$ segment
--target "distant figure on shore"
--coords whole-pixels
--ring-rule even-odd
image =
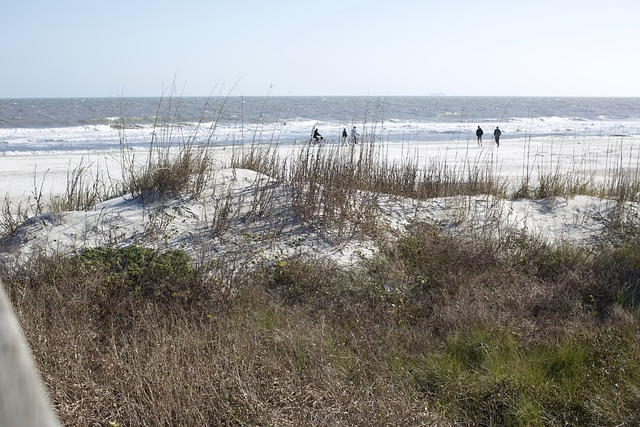
[[[342,144],[345,145],[347,144],[347,140],[348,136],[346,129],[347,128],[343,128],[342,135]]]
[[[323,138],[316,127],[313,131],[312,139],[315,143],[319,143]]]
[[[482,146],[482,139],[483,131],[479,125],[476,131],[476,133],[478,145]]]
[[[499,146],[499,140],[501,135],[501,131],[500,131],[499,127],[496,127],[495,131],[494,129],[494,138],[497,146]]]
[[[354,144],[357,144],[357,139],[358,135],[356,130],[356,126],[353,126],[351,132],[351,138]]]

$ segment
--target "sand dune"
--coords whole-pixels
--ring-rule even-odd
[[[143,203],[141,199],[126,195],[101,202],[87,212],[42,213],[18,228],[13,238],[4,242],[3,256],[8,259],[25,259],[35,252],[72,251],[85,247],[138,244],[158,248],[181,248],[197,259],[240,257],[253,262],[305,254],[330,258],[344,265],[352,265],[376,252],[377,242],[367,238],[334,239],[296,218],[287,184],[250,170],[227,167],[231,149],[219,148],[215,155],[220,164],[207,191],[197,199],[187,198]],[[379,194],[377,198],[380,226],[391,236],[401,232],[413,221],[426,221],[453,229],[489,233],[497,232],[500,227],[527,233],[554,243],[593,244],[606,228],[606,220],[617,203],[592,196],[536,200],[528,199],[505,200],[486,195],[442,198],[421,201]],[[402,162],[410,158],[425,166],[440,164],[452,169],[485,165],[498,176],[516,182],[528,173],[533,181],[548,173],[588,174],[590,180],[605,180],[622,173],[637,173],[637,158],[633,140],[594,139],[589,141],[550,142],[512,141],[499,147],[487,143],[482,147],[466,142],[455,142],[448,145],[418,144],[387,145],[381,148],[382,156]],[[121,175],[118,153],[55,154],[1,157],[3,191],[15,201],[29,199],[32,204],[38,187],[50,197],[63,193],[71,170],[86,167],[88,176],[100,171],[114,177]],[[279,156],[293,156],[300,147],[277,147]]]

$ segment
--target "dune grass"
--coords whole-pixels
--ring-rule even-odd
[[[427,225],[417,226],[360,270],[346,270],[330,263],[309,259],[284,260],[238,274],[230,283],[214,278],[215,265],[198,265],[181,251],[162,253],[137,247],[95,249],[70,257],[39,258],[13,271],[2,271],[5,284],[62,421],[67,425],[107,424],[118,425],[337,425],[454,425],[616,425],[637,423],[640,398],[637,387],[640,351],[637,311],[640,257],[636,240],[615,249],[585,250],[516,244],[493,251],[491,241],[482,246]]]
[[[74,254],[40,255],[21,263],[2,262],[0,273],[62,422],[66,425],[515,425],[633,425],[640,422],[638,306],[640,299],[640,234],[633,206],[638,197],[638,180],[629,167],[632,161],[612,156],[609,174],[596,183],[585,164],[565,173],[552,161],[533,173],[528,164],[514,183],[498,176],[497,164],[480,162],[456,166],[437,160],[421,165],[410,152],[399,161],[385,157],[385,144],[373,135],[360,146],[297,147],[283,158],[277,143],[234,147],[230,167],[258,170],[286,189],[298,220],[336,242],[365,237],[378,240],[380,254],[351,269],[310,257],[270,260],[249,266],[244,259],[194,259],[181,250],[159,251],[139,246],[83,248]],[[610,232],[601,244],[589,248],[550,244],[536,237],[506,229],[497,234],[453,234],[435,224],[414,223],[403,235],[386,236],[377,220],[382,196],[420,200],[443,197],[486,195],[498,198],[570,198],[581,193],[615,199],[620,209],[608,220]],[[169,124],[178,114],[173,103],[161,112],[157,136],[142,162],[123,147],[123,178],[112,183],[102,178],[85,181],[85,169],[71,171],[66,194],[56,209],[88,209],[96,202],[117,193],[140,198],[148,210],[171,199],[198,198],[215,183],[213,177],[218,160],[210,141],[199,141]],[[4,236],[11,236],[22,222],[48,208],[36,184],[31,207],[12,210],[7,200],[0,225]],[[274,192],[258,183],[248,202],[264,216],[276,202]],[[235,213],[223,196],[211,225],[214,236],[223,233]]]

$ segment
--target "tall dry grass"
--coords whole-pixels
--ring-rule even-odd
[[[3,279],[59,415],[65,425],[230,425],[457,425],[613,425],[637,422],[638,397],[634,380],[640,374],[637,312],[640,256],[634,239],[614,249],[604,245],[596,251],[569,247],[554,247],[517,235],[501,242],[455,237],[432,225],[417,225],[395,243],[389,243],[380,255],[355,271],[312,259],[283,260],[224,277],[226,264],[198,264],[178,250],[163,253],[137,247],[93,250],[71,257],[40,258],[18,268],[2,270]]]
[[[526,164],[519,183],[507,182],[496,173],[498,165],[475,160],[458,167],[436,159],[424,166],[410,152],[401,161],[385,157],[385,145],[370,122],[363,145],[300,147],[282,158],[278,143],[234,147],[231,167],[257,170],[271,180],[256,182],[242,212],[231,201],[231,186],[216,201],[215,217],[208,219],[214,237],[223,234],[241,214],[244,220],[272,215],[287,196],[299,220],[337,243],[360,236],[379,239],[380,255],[352,270],[311,258],[279,259],[248,267],[242,257],[221,260],[193,259],[181,251],[160,252],[138,246],[85,249],[69,256],[35,257],[25,264],[2,263],[0,272],[61,420],[67,425],[631,425],[640,422],[638,314],[640,257],[637,220],[631,207],[637,199],[637,177],[616,156],[603,183],[594,182],[586,167],[578,166],[568,175],[552,161],[534,171]],[[611,219],[610,243],[590,248],[550,245],[534,236],[505,229],[499,234],[454,235],[433,224],[416,224],[396,239],[386,240],[378,224],[381,196],[416,199],[462,196],[461,215],[467,215],[463,201],[471,196],[556,198],[586,193],[617,199],[620,209]],[[218,164],[210,140],[199,141],[179,127],[179,103],[159,107],[157,131],[143,160],[126,149],[126,126],[123,135],[123,180],[115,185],[86,185],[82,167],[69,174],[68,191],[58,207],[86,208],[115,189],[141,199],[148,209],[176,198],[200,197],[217,184],[213,176]],[[29,214],[46,210],[36,184],[31,208],[6,209],[1,230],[10,235]]]

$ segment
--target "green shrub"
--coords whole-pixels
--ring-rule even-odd
[[[131,296],[165,302],[180,300],[184,302],[189,302],[199,295],[194,294],[195,286],[199,281],[196,274],[190,263],[190,258],[184,251],[174,250],[163,252],[137,246],[130,246],[123,248],[88,248],[80,256],[84,268],[104,275],[103,289],[99,291],[113,296],[127,294]]]
[[[540,278],[555,281],[569,274],[572,274],[588,264],[589,253],[586,249],[569,245],[559,245],[555,246],[547,246],[541,250],[534,251],[528,254],[524,255],[526,261],[535,266],[535,274]]]
[[[592,304],[601,316],[605,316],[610,313],[613,305],[617,304],[628,309],[636,309],[640,301],[640,249],[636,244],[627,243],[614,248],[603,248],[593,260],[592,267],[596,281],[589,291],[588,298],[592,300]]]
[[[385,312],[384,290],[376,283],[371,281],[364,275],[347,271],[340,268],[331,263],[311,260],[292,259],[285,261],[278,261],[268,266],[263,272],[266,287],[275,292],[284,304],[292,306],[304,306],[309,312],[317,312],[328,316],[347,319],[354,315],[366,317],[375,317]]]

